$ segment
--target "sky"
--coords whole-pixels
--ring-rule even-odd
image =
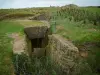
[[[56,6],[61,6],[69,4],[75,4],[79,6],[100,6],[100,0],[0,0],[0,8],[21,8],[34,7],[43,7]]]

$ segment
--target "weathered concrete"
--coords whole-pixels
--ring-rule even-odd
[[[45,48],[34,48],[34,52],[33,55],[37,57],[40,57],[45,56]]]
[[[39,57],[46,55],[50,56],[52,60],[55,64],[57,64],[61,67],[63,71],[68,73],[71,68],[73,68],[76,63],[75,61],[78,57],[79,53],[78,48],[76,47],[69,41],[59,35],[55,34],[51,35],[48,35],[48,27],[44,26],[40,27],[29,27],[24,29],[25,32],[27,36],[26,35],[27,46],[28,50],[27,48],[28,51],[27,51],[30,56],[33,55],[38,56],[36,57],[40,56]],[[40,39],[43,40],[37,43],[36,39],[37,41],[37,39],[40,40]],[[42,44],[40,45],[35,45],[37,44]]]
[[[40,27],[30,27],[24,28],[24,32],[25,32],[29,39],[42,38],[44,38],[46,33],[47,33],[48,27],[47,26],[44,26]]]
[[[33,55],[39,57],[37,56],[45,56],[45,48],[48,44],[48,27],[47,26],[37,27],[39,26],[35,27],[29,27],[24,29],[25,34],[26,32],[26,38],[27,44],[28,48],[27,46],[28,50],[27,51],[30,56],[32,56]],[[42,52],[43,50],[43,54]],[[39,55],[39,54],[40,54],[41,55]]]
[[[63,38],[59,35],[55,34],[54,34],[50,36],[49,37],[49,43],[47,49],[46,53],[47,52],[46,54],[49,55],[55,64],[59,64],[62,68],[62,69],[66,71],[70,70],[71,67],[72,69],[75,64],[75,60],[78,56],[79,52],[77,47],[75,47],[72,43],[67,40]]]

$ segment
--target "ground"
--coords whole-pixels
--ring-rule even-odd
[[[29,25],[27,24],[34,26],[38,25],[41,26],[45,24],[45,21],[41,22],[42,21],[36,21],[22,20],[18,20],[14,19],[16,20],[8,20],[0,21],[0,74],[3,75],[13,75],[10,73],[14,73],[10,71],[13,71],[12,62],[13,64],[12,60],[13,62],[12,57],[13,59],[13,52],[15,53],[19,53],[23,51],[24,49],[25,40],[24,37],[25,39],[24,33],[23,31],[25,26],[23,25]],[[6,66],[6,70],[5,68]]]
[[[25,50],[26,41],[25,43],[25,37],[20,35],[21,34],[16,33],[12,33],[11,36],[11,38],[15,39],[13,41],[13,53],[16,54],[20,54],[24,52]]]
[[[78,48],[82,57],[83,60],[85,58],[86,63],[88,63],[89,68],[91,68],[93,72],[92,71],[92,75],[98,75],[100,74],[96,74],[98,70],[99,73],[99,69],[100,65],[99,66],[100,60],[99,61],[100,53],[100,24],[96,25],[93,25],[92,22],[90,22],[83,24],[83,21],[79,21],[77,22],[73,20],[70,21],[69,19],[70,17],[70,13],[68,16],[65,10],[65,13],[64,10],[61,10],[62,12],[56,12],[60,14],[61,15],[56,15],[56,13],[55,13],[57,10],[60,11],[61,8],[57,7],[51,7],[49,8],[38,8],[22,9],[12,10],[14,9],[7,10],[9,9],[3,10],[5,9],[0,10],[0,19],[3,21],[0,21],[0,74],[3,75],[9,75],[13,74],[13,68],[12,64],[13,64],[12,60],[13,54],[13,50],[15,50],[16,52],[17,48],[19,52],[19,49],[23,50],[23,47],[19,45],[24,43],[23,42],[24,39],[22,39],[24,33],[23,31],[24,27],[39,26],[46,25],[49,23],[46,21],[38,21],[34,20],[34,21],[31,20],[26,20],[26,18],[30,19],[28,18],[30,17],[26,17],[27,15],[30,16],[32,15],[33,16],[37,14],[44,13],[46,10],[46,13],[53,12],[52,14],[54,14],[53,17],[54,19],[52,20],[56,22],[57,32],[56,33],[66,38],[70,41],[74,43]],[[87,17],[88,17],[88,15],[92,15],[89,13],[95,13],[95,11],[98,15],[95,18],[99,16],[100,8],[94,8],[90,7],[92,8],[82,8],[90,11],[87,15],[83,15]],[[2,20],[2,17],[7,14],[11,14],[7,17],[7,20],[5,16],[4,19],[6,19],[6,20]],[[93,15],[90,19],[94,18],[95,14],[92,14]],[[82,70],[82,74],[84,75],[83,72],[86,73],[86,71]],[[82,16],[78,16],[77,14],[74,15],[77,15],[79,19]],[[11,19],[13,17],[14,19],[12,20],[8,20]],[[72,14],[73,14],[72,10],[70,10]],[[57,18],[55,20],[55,14]],[[86,18],[83,19],[86,20]],[[84,69],[87,70],[87,68]],[[23,17],[22,19],[20,18]],[[98,18],[97,20],[99,21]],[[91,75],[90,73],[89,75]]]

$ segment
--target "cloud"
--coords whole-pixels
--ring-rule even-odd
[[[13,0],[0,0],[0,8],[2,8],[9,7],[10,3],[13,3]]]
[[[74,3],[80,6],[100,6],[100,0],[75,0]]]
[[[59,6],[72,3],[72,0],[68,0],[67,2],[64,0],[60,1],[62,0],[18,0],[14,1],[11,5],[11,7],[19,8],[22,7],[22,8],[27,7],[46,7],[51,5],[54,6]]]
[[[51,5],[52,6],[60,6],[68,4],[76,4],[81,6],[94,5],[95,6],[96,5],[100,5],[100,0],[0,0],[0,8],[19,8],[32,7],[46,7]]]

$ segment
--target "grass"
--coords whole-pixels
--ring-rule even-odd
[[[25,27],[29,27],[38,26],[42,26],[46,25],[46,24],[40,21],[34,20],[13,20],[19,23]]]
[[[100,26],[95,26],[91,24],[86,24],[86,25],[81,22],[68,21],[70,20],[66,19],[63,19],[65,20],[58,20],[56,21],[57,25],[57,33],[65,37],[74,42],[80,41],[80,43],[83,42],[81,43],[88,42],[92,42],[90,41],[95,42],[96,42],[100,41],[100,37],[99,39],[100,36],[99,32],[100,34],[100,28],[99,30]]]
[[[10,70],[13,70],[12,63],[12,47],[9,43],[11,42],[11,39],[7,37],[0,33],[0,74],[3,75],[11,75],[12,71]]]
[[[10,35],[13,33],[17,32],[18,33],[23,33],[23,28],[26,26],[30,25],[34,26],[39,25],[44,25],[44,23],[39,21],[32,21],[26,20],[28,21],[24,20],[3,20],[5,21],[0,21],[0,74],[3,75],[11,75],[11,70],[9,70],[13,68],[12,65],[12,57],[13,57],[12,53],[13,55],[12,50],[12,46],[11,41],[14,39],[11,39]],[[34,24],[36,25],[33,25]]]
[[[87,58],[81,57],[81,60],[83,60],[79,62],[82,64],[78,65],[79,67],[80,68],[76,69],[75,73],[72,75],[100,75],[100,64],[99,66],[100,60],[99,61],[100,53],[100,44],[99,46],[100,42],[100,26],[96,26],[90,23],[86,24],[82,24],[84,23],[82,21],[78,22],[70,21],[67,19],[58,19],[54,20],[56,21],[56,30],[57,32],[55,33],[59,34],[73,42],[79,49],[79,51],[84,51],[88,52],[88,54]],[[88,68],[84,68],[85,65],[86,67],[86,64]]]
[[[85,7],[81,8],[89,11],[92,12],[97,12],[99,15],[100,11],[100,8],[94,7],[86,7],[84,8]]]
[[[87,59],[86,60],[89,64],[89,65],[91,68],[93,72],[94,73],[98,73],[98,75],[100,74],[99,70],[100,72],[100,63],[99,65],[100,61],[100,58],[99,60],[100,54],[100,46],[98,46],[98,44],[94,46],[93,45],[86,49],[90,50],[89,53],[89,55]]]
[[[52,62],[49,57],[43,56],[45,57],[39,57],[41,58],[32,57],[30,60],[30,57],[29,57],[24,54],[20,55],[16,55],[15,54],[14,59],[13,63],[14,61],[14,65],[16,73],[16,74],[27,75],[58,75],[54,69],[55,69],[53,64],[52,63]]]
[[[17,23],[6,21],[0,21],[0,75],[13,75],[13,71],[12,58],[13,57],[12,46],[11,41],[14,40],[10,38],[9,35],[12,33],[16,32],[20,32],[22,30],[23,26],[22,26]]]
[[[0,21],[0,33],[5,33],[3,34],[7,33],[5,34],[9,33],[18,32],[22,30],[23,26],[22,27],[19,23],[7,21]]]
[[[24,24],[25,25],[29,25],[33,24],[31,25],[36,24],[35,26],[38,25],[44,25],[44,23],[39,21],[32,21],[26,20],[28,21],[22,20],[17,21],[19,20],[15,21],[17,20],[3,20],[5,21],[0,21],[0,75],[13,75],[13,67],[12,63],[13,65],[12,58],[13,60],[12,56],[13,58],[12,45],[11,41],[13,41],[13,39],[11,39],[10,35],[13,33],[23,33]]]
[[[82,69],[82,70],[79,75],[99,75],[100,65],[99,63],[100,63],[99,57],[100,57],[100,26],[98,25],[96,26],[88,22],[89,23],[83,24],[83,22],[82,21],[78,22],[72,21],[74,20],[69,21],[69,19],[65,18],[66,15],[63,16],[65,17],[61,19],[61,16],[57,18],[56,19],[57,30],[57,34],[59,34],[73,42],[79,49],[80,50],[82,50],[84,48],[88,53],[88,57],[84,59],[85,63],[88,63],[89,69],[90,67],[92,71],[87,70],[87,68]],[[34,24],[34,26],[40,25],[44,25],[44,23],[39,21],[19,20],[14,20],[10,21],[4,20],[5,21],[0,21],[0,75],[11,75],[13,74],[12,69],[13,71],[12,60],[13,54],[12,50],[12,46],[11,41],[14,40],[9,37],[10,35],[11,34],[15,32],[23,32],[23,28],[29,26],[33,26],[33,22]],[[57,10],[57,8],[53,7],[55,8],[51,7],[53,8],[38,8],[22,9],[9,9],[3,10],[5,9],[0,10],[0,12],[1,16],[7,14],[11,14],[11,17],[14,13],[16,17],[17,14],[23,14],[28,15],[26,14],[34,15],[39,14],[43,12],[51,12],[51,10],[54,14]],[[43,63],[45,67],[46,68],[40,67],[41,63],[40,60],[36,59],[36,62],[32,62],[34,63],[32,68],[37,68],[37,70],[34,69],[34,73],[41,74],[39,73],[45,74],[46,70],[48,67],[52,68],[51,66],[47,66],[45,65],[47,64]],[[97,12],[99,15],[100,9],[100,8],[92,8],[88,7],[90,8],[82,8],[88,10],[91,12]],[[53,75],[56,75],[54,70],[51,72],[55,74],[51,74]],[[21,62],[23,68],[23,62]],[[84,65],[84,62],[83,64],[80,65]],[[69,14],[68,17],[70,17]],[[24,59],[23,60],[24,62]]]

